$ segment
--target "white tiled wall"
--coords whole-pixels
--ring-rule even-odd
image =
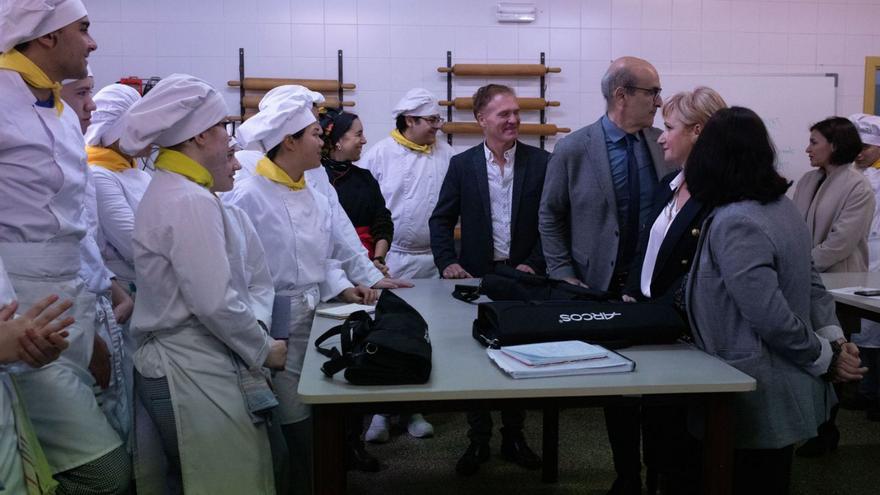
[[[549,122],[573,129],[594,121],[603,109],[598,83],[610,60],[623,54],[647,57],[663,73],[689,72],[736,73],[839,72],[838,114],[847,115],[861,110],[864,56],[880,54],[880,0],[811,0],[789,1],[693,0],[537,0],[538,20],[526,25],[498,24],[494,17],[494,0],[86,0],[99,49],[90,60],[99,87],[127,75],[162,76],[183,70],[208,80],[225,93],[232,114],[238,114],[237,90],[227,87],[227,81],[238,77],[238,47],[245,47],[248,75],[323,78],[336,78],[336,50],[345,50],[345,80],[359,86],[346,96],[358,103],[352,110],[360,114],[371,142],[383,138],[391,128],[390,108],[410,87],[423,86],[445,98],[445,77],[435,72],[451,49],[456,62],[536,63],[544,50],[550,65],[562,67],[562,73],[547,76],[548,96],[563,104],[548,111]],[[460,77],[454,81],[454,96],[467,96],[486,80]],[[522,96],[537,96],[540,90],[535,79],[508,80]],[[460,148],[476,143],[475,138],[455,140]],[[537,122],[537,113],[525,112],[524,121]],[[456,120],[473,119],[464,112],[457,112]]]

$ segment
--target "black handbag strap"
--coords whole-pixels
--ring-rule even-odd
[[[354,343],[353,339],[363,338],[365,334],[357,335],[357,328],[372,321],[367,313],[363,311],[358,311],[349,316],[342,324],[333,327],[325,332],[316,339],[314,345],[319,353],[329,358],[321,367],[322,372],[328,377],[331,377],[343,369],[349,366],[352,362],[354,347]],[[340,350],[335,347],[329,349],[321,347],[324,342],[334,335],[340,335]]]

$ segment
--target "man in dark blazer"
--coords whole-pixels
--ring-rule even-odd
[[[656,111],[662,104],[659,74],[649,62],[633,57],[622,57],[613,62],[602,79],[601,89],[606,102],[606,114],[594,123],[576,131],[558,142],[548,166],[539,214],[539,227],[548,273],[551,277],[619,294],[625,284],[636,251],[639,234],[649,218],[658,180],[674,170],[665,160],[656,140],[662,132],[652,126]],[[638,405],[606,408],[605,415],[617,476],[609,494],[641,494],[641,485],[638,434],[633,439],[631,426],[638,423]]]
[[[438,201],[429,223],[432,249],[436,265],[444,278],[461,278],[480,277],[493,271],[498,264],[505,264],[530,273],[544,273],[545,267],[538,232],[538,212],[549,153],[517,141],[520,121],[518,102],[512,89],[506,86],[490,84],[479,89],[474,96],[473,112],[484,133],[485,142],[453,157],[439,195]],[[492,432],[492,419],[488,410],[468,412],[470,445],[455,467],[460,475],[473,475],[489,457],[489,442]],[[502,457],[529,469],[538,469],[541,464],[540,458],[529,448],[522,433],[525,416],[524,410],[502,410]],[[461,218],[461,254],[455,252],[454,227]]]

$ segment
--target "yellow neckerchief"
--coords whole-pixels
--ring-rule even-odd
[[[154,164],[157,169],[163,169],[181,175],[202,186],[209,189],[214,185],[212,174],[200,164],[184,154],[176,151],[165,148],[161,148],[158,156]]]
[[[11,49],[8,51],[0,54],[0,69],[7,69],[17,72],[27,84],[36,89],[48,89],[52,91],[54,102],[54,107],[59,117],[62,113],[64,107],[60,91],[62,87],[61,83],[50,80],[46,73],[35,64],[28,58],[15,49]]]
[[[126,160],[123,156],[112,149],[94,146],[86,146],[87,158],[88,165],[98,166],[117,173],[135,167],[135,163],[134,159]]]
[[[415,143],[408,139],[401,133],[397,129],[393,129],[391,133],[391,137],[398,143],[403,146],[411,150],[422,153],[427,154],[431,153],[432,149],[432,145],[420,145]]]
[[[878,160],[874,162],[871,166],[871,167],[875,168],[880,169],[880,159],[878,159]]]
[[[271,160],[268,156],[263,156],[258,162],[255,170],[256,174],[264,177],[272,181],[283,185],[294,191],[303,190],[306,186],[304,174],[298,181],[294,181],[285,171]]]

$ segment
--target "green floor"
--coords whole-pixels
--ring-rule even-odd
[[[404,432],[396,431],[388,444],[367,446],[380,459],[384,468],[378,473],[349,472],[349,493],[366,495],[413,494],[425,495],[438,494],[588,494],[593,495],[604,494],[614,478],[608,443],[601,409],[563,410],[560,420],[560,451],[559,482],[553,485],[540,483],[540,472],[526,471],[504,461],[497,456],[501,438],[493,437],[493,456],[474,477],[466,478],[458,477],[454,471],[455,462],[467,446],[464,414],[433,414],[428,417],[435,427],[435,438],[422,440],[412,439]],[[842,437],[840,447],[832,454],[819,459],[804,460],[795,458],[792,493],[806,495],[861,494],[880,494],[880,424],[867,421],[862,412],[840,410],[839,421]],[[540,450],[540,415],[530,411],[526,429],[530,444],[536,451]]]

